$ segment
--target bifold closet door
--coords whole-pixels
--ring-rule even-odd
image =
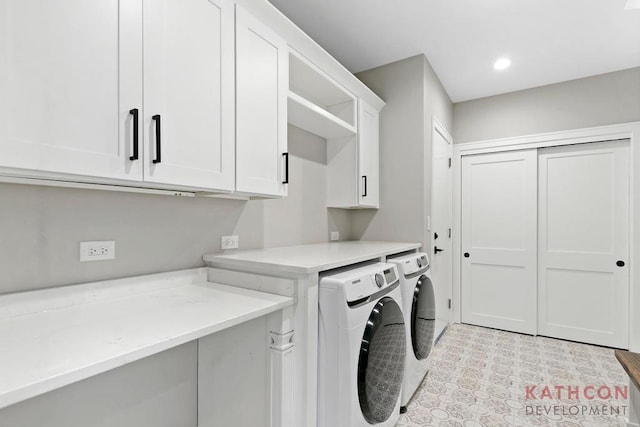
[[[537,178],[537,150],[522,150],[518,151],[466,156],[462,160],[462,322],[524,333],[534,334],[536,326],[536,280]]]
[[[596,143],[544,149],[539,150],[539,325],[539,334],[560,338],[622,348],[628,348],[629,263],[629,140],[616,142]]]

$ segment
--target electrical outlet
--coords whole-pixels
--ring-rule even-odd
[[[115,241],[91,241],[87,242],[80,242],[80,262],[89,261],[98,261],[115,259]]]
[[[339,232],[335,231],[333,232],[331,232],[331,241],[338,241],[340,239]]]
[[[234,235],[230,236],[222,236],[221,239],[221,248],[222,250],[233,249],[237,249],[239,246],[239,236],[237,235]]]

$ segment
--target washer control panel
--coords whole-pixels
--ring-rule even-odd
[[[342,289],[347,302],[357,301],[375,294],[396,283],[399,277],[398,271],[396,266],[390,263],[378,263],[345,271],[335,275],[329,275],[321,278],[320,283],[320,287],[340,288]]]
[[[388,260],[393,263],[398,265],[401,272],[403,274],[406,276],[426,271],[429,266],[429,261],[427,255],[424,253],[416,253],[408,255]]]

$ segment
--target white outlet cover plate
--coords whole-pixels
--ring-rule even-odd
[[[80,242],[80,262],[89,261],[99,261],[115,259],[115,241],[89,241],[85,242]]]
[[[338,241],[340,239],[339,234],[339,232],[335,231],[333,232],[331,232],[331,241]]]
[[[239,246],[239,236],[237,235],[233,235],[229,236],[222,236],[221,239],[221,248],[222,250],[233,249],[237,249]]]

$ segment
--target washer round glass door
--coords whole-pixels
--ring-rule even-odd
[[[367,321],[360,348],[357,377],[358,383],[358,394],[360,406],[365,419],[372,424],[384,422],[392,415],[399,397],[403,380],[405,360],[406,336],[403,315],[399,306],[392,298],[384,297],[375,304]]]
[[[411,317],[411,334],[412,346],[415,357],[419,360],[425,359],[429,354],[431,350],[433,342],[435,330],[435,301],[434,290],[432,282],[426,275],[422,275],[418,280],[415,287],[413,297]]]

